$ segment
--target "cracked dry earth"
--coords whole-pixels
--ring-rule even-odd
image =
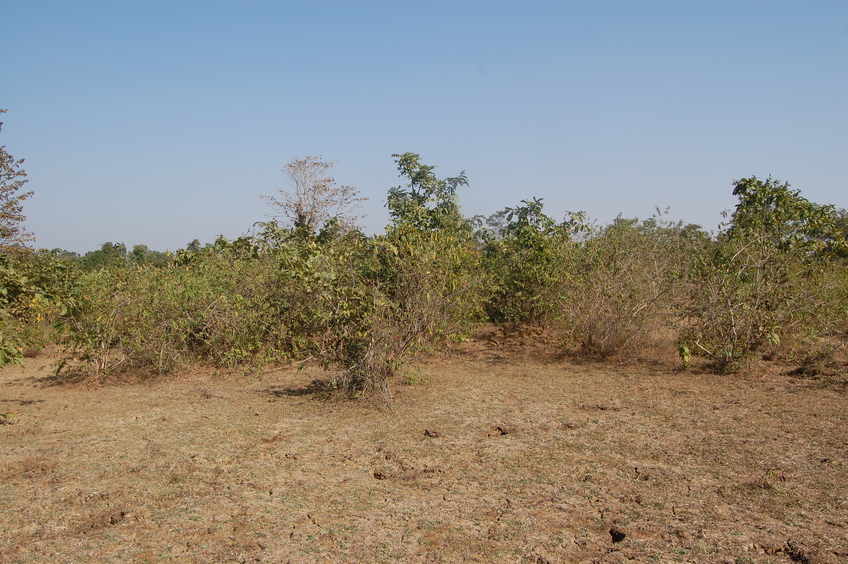
[[[29,359],[27,368],[6,367],[0,375],[0,479],[0,562],[716,562],[848,562],[848,397],[844,385],[794,379],[776,368],[756,375],[719,376],[643,366],[612,366],[544,360],[540,354],[512,355],[480,341],[467,343],[460,352],[422,364],[418,385],[394,385],[393,413],[375,401],[329,402],[308,392],[321,371],[288,369],[249,376],[198,369],[137,384],[50,384],[50,357]]]

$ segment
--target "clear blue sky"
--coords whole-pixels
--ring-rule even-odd
[[[196,238],[210,243],[218,233],[237,238],[269,212],[258,196],[283,185],[282,166],[294,157],[319,154],[338,163],[332,172],[340,183],[356,186],[368,199],[364,224],[369,232],[381,232],[388,220],[384,205],[387,189],[400,183],[391,154],[413,151],[445,178],[465,170],[471,184],[459,193],[465,215],[489,214],[532,197],[544,198],[547,213],[560,220],[566,210],[584,210],[605,224],[620,213],[628,217],[649,217],[656,206],[671,206],[671,216],[714,229],[722,219],[720,213],[734,205],[731,180],[752,175],[787,180],[811,200],[848,208],[848,3],[844,1],[719,0],[455,1],[77,1],[0,0],[0,108],[7,108],[0,143],[25,164],[35,196],[26,202],[27,227],[37,235],[37,246],[86,252],[107,241],[175,250]]]

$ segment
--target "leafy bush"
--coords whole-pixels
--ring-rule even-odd
[[[130,266],[103,269],[86,273],[81,279],[78,303],[71,317],[74,329],[72,338],[79,357],[95,373],[129,370],[154,370],[159,374],[169,372],[187,358],[202,359],[224,366],[283,357],[288,351],[282,346],[287,334],[280,326],[278,313],[268,300],[276,275],[273,261],[243,261],[209,251],[186,264],[174,263],[170,267]]]
[[[723,371],[737,370],[745,360],[767,347],[776,348],[781,345],[830,334],[839,334],[840,319],[843,326],[846,312],[844,287],[845,269],[822,263],[802,254],[783,251],[765,238],[753,236],[723,237],[712,252],[696,260],[692,278],[692,291],[687,306],[682,310],[686,319],[680,337],[681,346],[711,359],[717,368]]]
[[[4,362],[12,360],[18,362],[24,351],[38,350],[49,342],[59,339],[61,330],[58,325],[72,300],[71,295],[75,283],[76,269],[53,252],[45,251],[34,252],[21,249],[12,255],[0,255],[0,338],[5,344]]]
[[[848,341],[848,272],[845,213],[809,202],[784,183],[745,178],[734,185],[739,202],[729,225],[714,239],[696,226],[665,221],[660,213],[645,221],[621,218],[601,228],[587,223],[583,214],[571,214],[560,224],[545,214],[540,199],[525,200],[473,226],[460,211],[457,189],[469,183],[464,173],[442,180],[415,153],[394,155],[404,185],[390,189],[387,203],[391,221],[384,235],[367,237],[343,217],[331,217],[332,180],[322,175],[326,165],[302,160],[316,174],[304,176],[300,185],[326,195],[311,212],[303,189],[284,203],[295,226],[286,228],[273,221],[257,224],[253,234],[204,246],[196,240],[172,256],[154,252],[139,244],[128,254],[125,245],[106,243],[100,250],[72,260],[55,251],[0,256],[0,365],[19,361],[25,348],[65,332],[82,369],[97,374],[126,371],[165,374],[187,361],[205,361],[217,366],[256,365],[292,358],[317,360],[334,373],[327,386],[348,397],[368,393],[390,398],[389,384],[418,352],[464,338],[475,323],[487,318],[502,327],[529,325],[560,333],[571,353],[602,359],[634,357],[662,333],[670,348],[676,343],[685,364],[694,355],[705,355],[721,370],[731,370],[755,353],[781,346],[814,371]],[[351,205],[351,191],[334,192]]]
[[[570,277],[568,266],[575,248],[570,239],[571,223],[558,224],[551,218],[543,213],[543,205],[540,199],[522,201],[522,206],[507,209],[487,219],[488,227],[478,230],[478,236],[483,244],[483,265],[489,277],[489,289],[485,305],[487,316],[492,322],[505,327],[524,325],[544,326],[561,315],[562,295]]]
[[[472,323],[480,318],[480,295],[482,283],[479,254],[468,221],[461,216],[455,192],[458,186],[467,184],[464,174],[452,179],[438,180],[432,172],[433,167],[420,164],[418,155],[408,153],[396,156],[400,174],[409,181],[406,188],[398,187],[390,192],[389,205],[392,224],[385,235],[361,242],[357,276],[361,285],[356,318],[362,325],[353,324],[357,331],[345,334],[342,361],[345,370],[339,380],[339,387],[350,395],[365,391],[376,391],[388,398],[388,385],[392,377],[402,370],[410,355],[432,343],[463,337]]]
[[[686,307],[682,308],[683,321],[680,337],[681,348],[710,358],[717,368],[724,371],[737,369],[756,352],[791,341],[799,342],[838,331],[845,318],[844,285],[845,269],[835,256],[842,252],[846,242],[839,237],[833,208],[812,203],[801,197],[799,192],[789,190],[789,185],[771,180],[761,181],[754,177],[735,182],[734,194],[740,197],[730,223],[720,235],[714,249],[710,252],[696,257],[691,280],[691,291]]]
[[[472,246],[448,232],[430,232],[408,231],[370,240],[368,245],[373,261],[363,260],[360,264],[367,265],[361,272],[362,296],[367,298],[368,307],[359,307],[361,314],[357,319],[363,324],[353,324],[332,333],[345,344],[338,358],[345,369],[338,381],[339,388],[346,393],[376,392],[388,398],[390,380],[404,369],[411,355],[428,348],[431,344],[464,337],[473,322],[479,319],[479,270],[474,262],[479,258]]]

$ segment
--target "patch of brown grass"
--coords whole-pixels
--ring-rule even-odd
[[[392,411],[367,400],[339,402],[312,389],[322,373],[314,369],[274,371],[252,376],[200,370],[134,384],[47,386],[48,362],[31,361],[25,373],[16,367],[0,370],[0,400],[15,414],[16,424],[0,426],[0,500],[7,512],[0,524],[0,562],[180,561],[185,562],[645,562],[840,562],[848,558],[848,414],[844,390],[810,384],[768,364],[737,376],[700,375],[656,366],[579,364],[553,359],[550,350],[525,334],[503,338],[494,335],[470,341],[449,355],[424,362],[419,386],[395,385]]]

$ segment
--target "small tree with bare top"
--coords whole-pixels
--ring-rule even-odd
[[[357,188],[345,185],[339,186],[329,172],[335,163],[324,161],[322,156],[308,156],[301,159],[296,157],[284,167],[288,188],[278,188],[279,196],[261,195],[274,212],[274,217],[284,217],[290,220],[295,228],[303,228],[314,233],[332,219],[337,219],[341,224],[353,225],[360,216],[351,215],[353,211],[361,207],[360,203],[368,198],[361,197]]]
[[[23,214],[23,201],[30,197],[34,192],[20,192],[27,181],[26,174],[22,167],[23,159],[16,160],[12,155],[7,152],[5,146],[0,146],[0,251],[9,251],[21,247],[33,239],[32,235],[24,230],[23,225],[25,218]],[[0,115],[6,112],[5,108],[0,110]],[[0,130],[3,125],[0,121]]]

